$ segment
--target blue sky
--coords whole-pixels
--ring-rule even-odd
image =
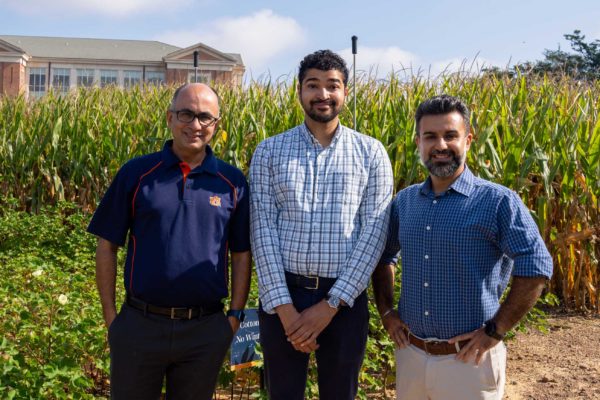
[[[341,53],[351,62],[350,39],[353,34],[359,37],[357,64],[359,70],[376,71],[380,77],[404,67],[434,75],[445,69],[454,71],[462,66],[500,65],[542,58],[543,49],[569,48],[562,35],[579,28],[589,40],[600,38],[600,6],[597,0],[566,1],[548,0],[459,1],[414,1],[352,0],[346,1],[186,0],[0,0],[0,34],[156,40],[183,47],[202,42],[223,51],[241,53],[247,67],[247,79],[265,77],[266,73],[274,79],[294,73],[301,58],[313,50],[328,48]]]

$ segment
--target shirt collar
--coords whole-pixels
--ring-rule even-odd
[[[324,148],[315,137],[306,125],[306,123],[304,123],[299,126],[300,132],[302,136],[308,144],[312,146],[316,146],[320,148]],[[338,123],[338,125],[332,139],[331,143],[328,147],[334,147],[344,133],[345,127]]]
[[[205,149],[206,153],[205,157],[201,164],[191,172],[207,172],[216,175],[218,171],[217,160],[211,148],[208,144]],[[166,168],[174,165],[178,166],[181,161],[174,153],[172,149],[173,141],[172,139],[166,141],[163,147],[162,154],[162,160]]]
[[[451,189],[467,197],[473,192],[475,184],[475,177],[466,164],[463,171],[456,180],[452,183],[448,189],[449,190]],[[432,192],[432,186],[431,177],[429,176],[421,185],[420,189],[420,193],[427,196]]]

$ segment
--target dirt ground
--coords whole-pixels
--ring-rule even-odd
[[[532,329],[527,333],[518,333],[514,339],[507,342],[508,353],[507,368],[507,378],[504,400],[600,399],[600,315],[583,315],[579,313],[570,313],[562,311],[551,310],[547,312],[549,333],[545,334]],[[241,393],[240,387],[236,387],[234,398],[245,399],[255,390],[251,389]],[[232,398],[229,392],[221,391],[216,399],[223,400]],[[394,389],[390,388],[386,393],[389,399],[394,399]],[[372,398],[383,399],[378,395]]]
[[[578,314],[559,312],[551,312],[548,319],[550,332],[546,334],[534,331],[524,334],[519,332],[515,339],[507,343],[508,351],[507,380],[505,399],[514,400],[587,399],[600,399],[600,316],[586,316]]]

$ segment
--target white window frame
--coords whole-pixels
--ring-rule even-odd
[[[46,88],[48,75],[47,73],[48,71],[46,67],[30,67],[28,76],[29,82],[28,86],[29,90],[29,93],[37,97],[43,96],[46,92]],[[34,78],[34,83],[31,82],[33,76]],[[43,80],[40,78],[43,77]]]
[[[133,87],[133,86],[140,85],[142,81],[142,71],[138,70],[124,70],[123,73],[123,86],[125,89],[129,89]]]
[[[66,93],[70,90],[71,80],[71,68],[53,67],[51,73],[52,71],[51,77],[52,87],[56,90],[62,93]],[[60,80],[63,82],[56,82]]]
[[[163,71],[146,71],[145,82],[149,84],[154,85],[160,86],[165,84],[165,72]]]
[[[202,72],[198,71],[197,76],[198,80],[196,81],[199,83],[206,83],[206,84],[210,83],[212,79],[212,75],[211,72],[205,71]],[[192,72],[188,72],[188,78],[187,82],[190,83],[194,83],[195,73],[193,70]]]
[[[91,68],[77,68],[76,70],[77,82],[77,87],[93,87],[96,81],[95,78],[95,69]]]
[[[110,85],[119,86],[118,72],[120,72],[116,69],[100,69],[100,78],[99,83],[102,88],[106,87]]]

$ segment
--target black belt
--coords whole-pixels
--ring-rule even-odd
[[[291,273],[286,271],[285,273],[286,283],[290,286],[307,289],[314,290],[329,290],[336,282],[337,278],[331,278],[315,276],[300,275]]]
[[[192,307],[188,308],[184,307],[161,307],[150,304],[132,296],[128,295],[126,301],[127,304],[133,308],[149,313],[159,315],[166,316],[172,319],[191,319],[216,313],[223,310],[223,304],[221,303],[206,307]]]

